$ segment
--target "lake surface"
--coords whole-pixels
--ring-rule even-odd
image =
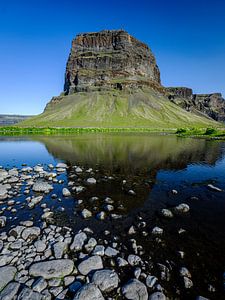
[[[175,136],[142,134],[82,134],[71,136],[37,136],[15,137],[0,137],[0,165],[4,168],[22,168],[22,163],[32,167],[41,163],[46,169],[48,164],[56,165],[60,161],[68,164],[69,168],[65,174],[59,176],[64,181],[61,187],[55,187],[54,192],[60,197],[61,201],[52,200],[50,193],[46,198],[46,204],[56,213],[55,224],[71,226],[76,230],[89,226],[94,228],[99,237],[105,229],[123,236],[125,245],[128,241],[127,231],[131,225],[140,220],[146,221],[148,231],[155,226],[165,229],[164,246],[155,246],[151,250],[151,242],[142,236],[137,237],[138,242],[149,250],[148,252],[156,262],[170,260],[177,266],[187,265],[193,276],[194,288],[189,291],[181,291],[181,299],[191,299],[200,294],[211,299],[224,299],[223,282],[223,274],[225,270],[225,192],[217,192],[209,189],[207,184],[211,184],[225,191],[225,141],[212,141],[203,139],[181,138]],[[92,168],[97,184],[88,188],[80,194],[74,195],[68,199],[62,198],[62,189],[75,176],[74,165],[85,169]],[[115,214],[122,215],[122,219],[115,221],[105,220],[100,227],[99,222],[94,217],[90,220],[83,220],[79,215],[80,209],[84,207],[97,212],[102,205],[101,201],[96,203],[88,200],[94,196],[100,199],[111,197],[115,203]],[[29,218],[33,218],[34,222],[40,222],[41,208],[37,207],[32,211],[24,207],[25,197],[22,193],[17,198],[17,216],[6,209],[4,213],[11,221],[9,227]],[[173,207],[181,203],[186,203],[191,207],[188,214],[168,219],[163,218],[160,213],[161,209]],[[179,285],[179,278],[175,278],[173,286],[167,287],[171,294],[176,294],[177,285]],[[76,204],[80,198],[86,203],[80,208]],[[182,261],[178,255],[178,251],[184,251],[185,255]],[[182,234],[177,233],[181,228],[187,231]],[[130,189],[134,191],[135,195],[129,194]],[[176,189],[177,194],[171,192]],[[126,183],[123,188],[123,179]],[[2,202],[0,209],[4,207]]]

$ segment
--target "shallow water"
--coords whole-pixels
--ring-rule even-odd
[[[156,225],[165,229],[165,239],[166,247],[148,251],[155,259],[162,262],[169,259],[181,264],[185,263],[191,269],[196,285],[193,292],[185,293],[182,299],[192,299],[198,292],[213,299],[223,299],[223,274],[225,267],[225,192],[215,192],[208,189],[207,184],[211,183],[225,191],[225,142],[219,141],[208,141],[203,139],[181,138],[174,136],[170,136],[143,134],[81,134],[73,136],[54,136],[0,137],[0,165],[6,168],[19,167],[25,163],[30,166],[34,166],[39,163],[46,166],[50,163],[55,164],[60,161],[65,161],[70,167],[66,174],[62,174],[61,178],[65,180],[64,184],[53,191],[63,200],[58,202],[51,199],[50,194],[46,199],[47,206],[56,211],[61,207],[65,208],[64,213],[57,213],[56,223],[72,226],[76,229],[92,226],[97,234],[101,235],[102,230],[108,229],[124,236],[124,243],[128,242],[126,234],[128,228],[140,215],[146,222],[149,230]],[[94,195],[100,198],[111,197],[118,206],[123,205],[125,209],[114,211],[123,215],[124,219],[116,222],[104,221],[99,229],[99,221],[93,219],[84,221],[79,216],[79,208],[76,208],[75,201],[83,198],[86,208],[98,210],[102,203],[94,204],[88,200]],[[63,186],[67,185],[69,177],[73,175],[73,167],[75,165],[93,169],[98,182],[95,186],[88,188],[85,192],[67,199],[63,199],[61,192]],[[162,208],[171,207],[183,202],[187,203],[191,209],[189,214],[169,220],[162,219],[159,213]],[[28,217],[33,218],[35,222],[40,222],[41,209],[37,207],[31,211],[27,209],[19,209],[19,203],[16,218],[10,211],[4,212],[11,220],[10,226]],[[122,180],[127,180],[128,186],[136,191],[136,196],[129,196],[126,190],[121,189]],[[184,262],[180,262],[176,255],[179,250],[186,251]],[[208,292],[209,283],[216,287],[216,292]],[[176,232],[181,228],[187,230],[186,234],[180,235]],[[22,194],[17,200],[23,203],[26,197]],[[113,180],[104,180],[104,176],[112,176]],[[178,190],[177,196],[171,193],[172,189]],[[137,237],[141,243],[144,237]],[[150,247],[150,242],[145,247]]]

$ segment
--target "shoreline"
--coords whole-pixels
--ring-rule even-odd
[[[58,135],[64,135],[88,133],[138,133],[167,134],[165,135],[172,134],[176,135],[179,137],[202,138],[214,140],[225,140],[225,128],[163,128],[145,128],[147,127],[140,128],[134,127],[126,128],[116,127],[112,128],[96,127],[73,127],[75,128],[67,127],[17,127],[5,126],[0,128],[0,136],[38,135],[47,135],[51,136]]]

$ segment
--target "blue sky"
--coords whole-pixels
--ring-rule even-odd
[[[116,29],[123,28],[136,37],[148,44],[154,53],[161,71],[161,78],[164,86],[185,86],[193,88],[194,92],[199,93],[222,92],[225,96],[225,0],[219,0],[188,0],[171,1],[165,0],[128,0],[103,1],[49,0],[13,0],[0,2],[0,113],[35,114],[42,112],[46,104],[52,96],[57,95],[63,90],[65,68],[70,49],[72,39],[80,32],[97,31],[104,29]]]

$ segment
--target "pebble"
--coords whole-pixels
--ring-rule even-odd
[[[162,235],[163,233],[163,229],[159,227],[154,227],[152,230],[152,234],[155,235]]]
[[[71,192],[66,188],[63,188],[62,193],[64,197],[70,197],[71,196]]]
[[[108,246],[105,251],[105,255],[109,257],[113,257],[118,255],[119,251],[113,248]]]
[[[81,213],[81,216],[85,219],[92,217],[92,212],[87,209],[83,209]]]

